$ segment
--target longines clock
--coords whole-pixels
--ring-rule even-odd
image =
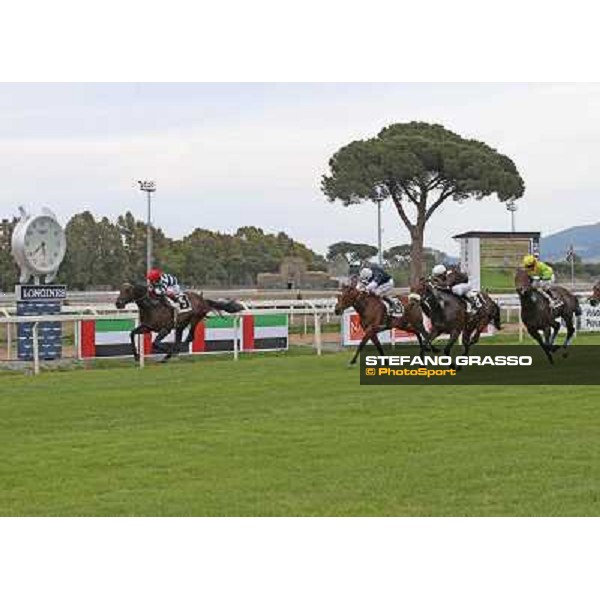
[[[41,276],[45,276],[45,282],[49,283],[53,281],[64,258],[66,250],[66,236],[54,213],[46,207],[38,215],[28,215],[24,208],[20,207],[21,218],[15,227],[12,239],[12,254],[21,271],[20,284],[26,284],[32,276],[37,284]]]

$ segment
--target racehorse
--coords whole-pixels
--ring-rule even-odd
[[[135,343],[135,336],[141,334],[152,332],[156,332],[157,336],[152,346],[157,352],[165,354],[164,361],[179,353],[184,330],[189,326],[189,331],[185,344],[193,342],[196,325],[201,321],[212,311],[224,311],[228,313],[237,313],[245,308],[234,300],[220,301],[210,300],[195,292],[186,292],[185,295],[189,301],[189,308],[178,313],[176,321],[174,323],[174,311],[159,300],[151,296],[146,285],[140,284],[124,283],[121,287],[119,295],[116,301],[116,308],[123,309],[128,303],[135,303],[138,307],[140,325],[131,331],[130,336],[132,351],[135,360],[139,361],[139,355]],[[160,342],[175,328],[175,340],[170,348]]]
[[[482,291],[478,294],[483,305],[472,314],[467,313],[467,320],[462,333],[462,341],[464,349],[464,355],[468,355],[471,347],[479,341],[482,330],[491,323],[498,330],[502,330],[500,314],[500,307],[490,296],[487,292]]]
[[[449,339],[443,350],[445,355],[450,355],[452,348],[459,336],[465,329],[469,321],[464,301],[448,291],[434,289],[431,283],[423,277],[413,291],[421,297],[421,306],[424,312],[431,322],[431,328],[429,334],[429,338],[431,342],[439,335],[443,333],[449,334]],[[440,351],[432,346],[434,352]]]
[[[567,329],[567,336],[562,346],[563,356],[567,356],[567,349],[575,333],[574,316],[581,316],[581,310],[578,299],[566,289],[560,286],[552,286],[552,296],[561,303],[554,309],[546,297],[533,287],[531,279],[526,270],[518,268],[515,275],[515,287],[521,303],[521,319],[531,337],[536,340],[545,353],[550,363],[553,363],[552,353],[560,348],[554,344],[560,328],[560,319],[561,317]],[[544,338],[540,335],[540,331],[544,333]]]
[[[379,332],[397,328],[416,335],[422,356],[426,347],[431,348],[428,334],[423,324],[423,316],[418,301],[406,296],[398,296],[404,309],[402,316],[390,316],[381,298],[365,291],[358,290],[354,284],[342,286],[334,311],[336,315],[340,315],[345,310],[351,307],[358,313],[364,333],[355,353],[349,364],[354,365],[363,347],[371,340],[381,355],[386,354],[377,336]]]

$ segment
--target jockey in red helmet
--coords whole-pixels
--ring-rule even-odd
[[[174,318],[177,319],[178,304],[176,300],[181,293],[181,289],[179,284],[177,278],[156,268],[152,268],[147,274],[148,288],[150,293],[161,300],[164,304],[174,310]]]

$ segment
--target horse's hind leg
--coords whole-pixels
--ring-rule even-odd
[[[568,352],[568,346],[572,343],[574,336],[575,332],[575,328],[572,314],[569,318],[564,317],[564,322],[567,329],[567,333],[565,341],[562,346],[563,352],[563,357],[567,358]]]
[[[551,326],[552,330],[552,334],[551,334],[549,346],[550,346],[551,351],[556,351],[559,347],[555,345],[555,341],[558,335],[560,328],[560,322],[558,321],[554,321]]]
[[[200,316],[194,318],[190,321],[189,328],[189,332],[184,343],[184,344],[188,345],[193,343],[195,335],[195,331],[198,324],[201,321],[206,317],[206,312]]]

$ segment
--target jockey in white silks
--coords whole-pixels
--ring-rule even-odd
[[[359,274],[359,281],[357,287],[382,298],[388,305],[392,313],[398,314],[402,314],[403,308],[399,299],[390,295],[394,287],[394,283],[392,277],[382,268],[378,265],[370,265],[362,268]]]
[[[437,288],[449,291],[456,296],[464,299],[467,304],[467,311],[472,312],[480,308],[478,293],[473,291],[467,275],[459,270],[454,268],[448,269],[444,264],[438,264],[433,267],[431,275],[431,282]]]

